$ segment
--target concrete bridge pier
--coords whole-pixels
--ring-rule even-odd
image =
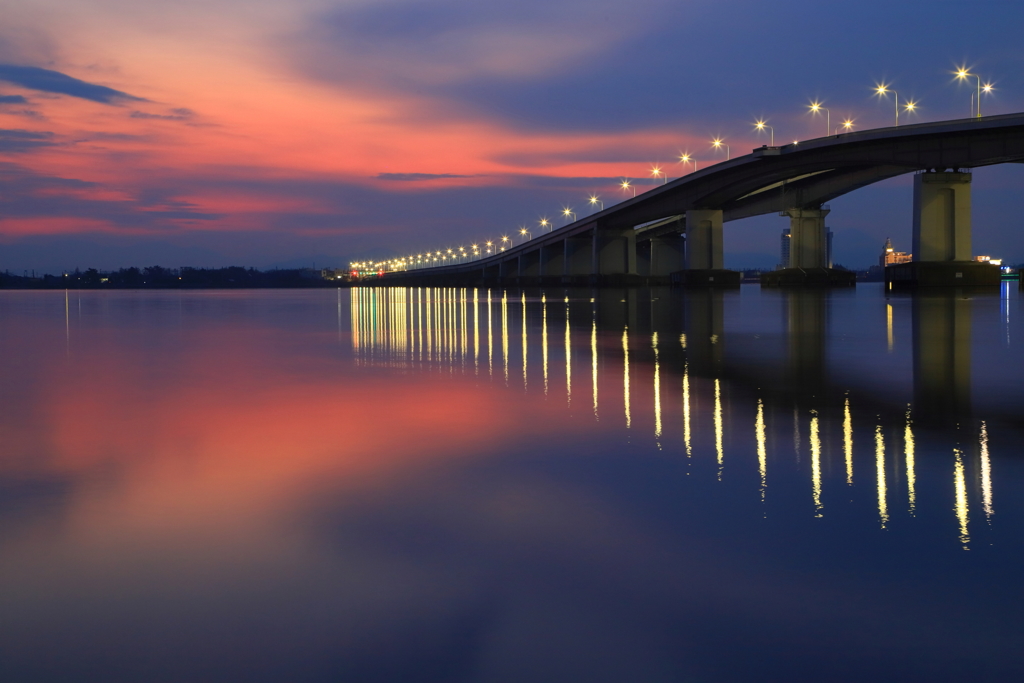
[[[685,270],[682,282],[691,285],[739,285],[740,273],[724,270],[723,225],[723,211],[718,209],[693,209],[685,213]]]
[[[672,273],[685,269],[685,240],[682,235],[674,234],[649,239],[637,245],[637,268],[640,275],[659,279],[664,278],[666,282],[668,277]]]
[[[824,208],[801,208],[788,209],[780,214],[788,216],[790,220],[790,247],[789,262],[783,269],[762,274],[761,284],[769,286],[854,286],[856,281],[854,272],[833,269],[829,254],[828,231],[824,220],[831,210]]]
[[[565,241],[560,241],[543,246],[540,250],[540,275],[542,279],[559,278],[565,273]]]
[[[831,267],[828,258],[827,229],[825,225],[825,217],[830,213],[829,209],[820,208],[814,209],[797,208],[790,209],[785,212],[790,218],[790,255],[789,268],[816,269]]]
[[[888,266],[885,272],[886,282],[897,287],[998,285],[1001,279],[999,267],[972,261],[971,224],[971,173],[931,171],[914,176],[913,259],[911,263]]]
[[[592,257],[593,248],[592,243],[592,237],[568,237],[563,240],[563,252],[564,256],[563,275],[562,279],[564,284],[583,284],[587,282],[591,273]]]
[[[591,275],[606,282],[610,279],[620,279],[624,282],[637,275],[636,258],[636,240],[635,231],[631,228],[604,228],[599,225],[593,230]]]

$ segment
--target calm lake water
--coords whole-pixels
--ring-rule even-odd
[[[610,289],[600,290],[379,289],[212,292],[0,292],[0,679],[6,683],[61,681],[696,681],[1024,681],[1024,323],[1016,282],[997,292],[897,296],[869,283],[847,291]]]

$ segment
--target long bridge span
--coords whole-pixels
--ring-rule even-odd
[[[995,164],[1024,162],[1024,113],[1004,115],[910,125],[846,133],[775,147],[763,146],[748,154],[710,166],[659,186],[565,226],[539,235],[497,254],[469,262],[387,273],[388,280],[479,279],[486,281],[589,282],[668,278],[671,273],[686,271],[693,283],[712,278],[723,269],[723,223],[773,212],[790,216],[791,239],[789,267],[803,269],[828,268],[825,220],[827,201],[884,179],[915,172],[913,250],[915,261],[934,263],[971,261],[971,169]]]

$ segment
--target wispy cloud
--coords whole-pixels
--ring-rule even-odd
[[[0,129],[0,153],[24,153],[40,147],[47,147],[56,144],[53,140],[54,136],[52,132],[39,132],[20,129]]]
[[[8,64],[0,64],[0,80],[33,90],[66,95],[105,104],[114,104],[124,101],[145,101],[147,100],[108,87],[91,83],[71,77],[57,71],[37,67]]]
[[[451,174],[417,173],[381,173],[376,177],[381,180],[398,181],[423,181],[441,179],[449,179],[468,178],[474,176]]]

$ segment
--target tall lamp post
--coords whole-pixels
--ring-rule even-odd
[[[602,202],[597,195],[591,194],[588,199],[588,203],[592,206],[600,205],[600,210],[604,210],[603,200]]]
[[[769,125],[763,120],[759,120],[755,123],[755,127],[759,132],[763,132],[764,128],[768,128],[770,132],[770,146],[774,148],[774,131],[773,127]]]
[[[654,178],[656,180],[661,177],[664,176],[663,184],[667,183],[667,174],[663,173],[660,166],[654,165],[651,169],[651,174]]]
[[[809,107],[812,114],[816,114],[822,111],[826,111],[826,138],[831,131],[830,118],[830,109],[822,107],[820,103],[814,100]]]
[[[855,123],[850,119],[846,119],[841,125],[837,126],[835,130],[835,134],[838,135],[839,128],[843,128],[846,133],[850,132]]]
[[[686,164],[687,163],[693,163],[693,167],[694,173],[697,169],[697,163],[695,159],[693,159],[689,153],[684,153],[680,155],[680,163]]]
[[[727,154],[727,160],[731,159],[731,151],[729,145],[723,143],[721,138],[715,138],[712,142],[712,148],[719,149],[725,147]]]
[[[572,211],[570,207],[563,207],[563,214],[567,219],[571,216],[573,223],[577,220],[576,214]]]
[[[887,85],[883,84],[879,84],[876,88],[876,93],[881,97],[892,91],[895,99],[895,125],[899,126],[899,105],[898,94],[896,91],[889,89]]]
[[[539,222],[540,227],[549,231],[549,232],[553,229],[553,225],[546,218],[542,218]]]
[[[532,233],[524,227],[521,227],[519,233],[524,238],[524,242],[529,239],[532,239]]]
[[[624,180],[620,183],[620,187],[625,191],[631,189],[632,189],[633,197],[637,196],[636,195],[636,191],[635,187],[631,185],[631,184],[628,180]]]

